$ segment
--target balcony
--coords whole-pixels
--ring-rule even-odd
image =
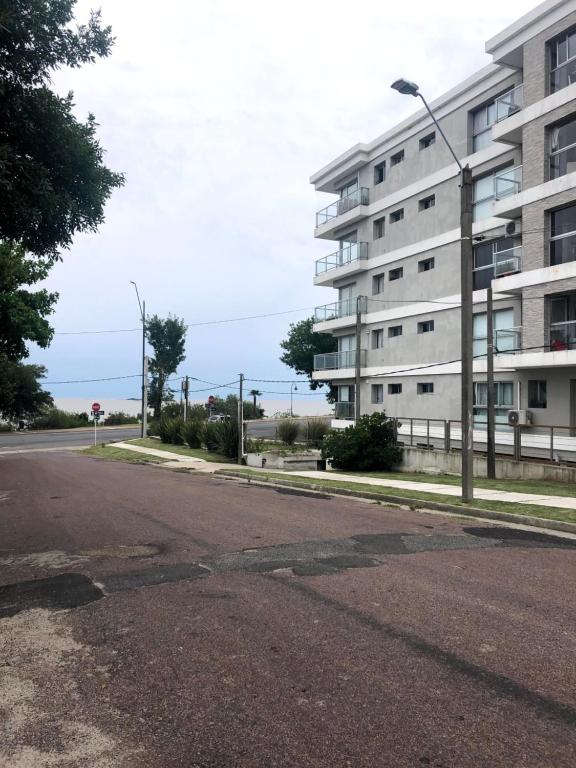
[[[571,59],[550,72],[550,92],[554,93],[576,82],[576,58]]]
[[[512,218],[518,218],[521,214],[522,208],[522,204],[519,196],[522,191],[522,166],[506,169],[494,176],[494,199],[492,215],[497,217]]]
[[[565,321],[556,323],[550,324],[549,347],[552,352],[576,349],[576,321]]]
[[[329,304],[316,307],[314,316],[317,323],[355,315],[358,307],[361,312],[366,312],[367,300],[364,295],[359,297],[353,297]]]
[[[494,329],[494,355],[522,352],[522,327],[515,327],[507,329]],[[487,337],[477,337],[473,339],[473,357],[476,359],[485,357],[487,353]]]
[[[338,199],[316,214],[316,222],[315,237],[329,239],[334,239],[335,230],[345,226],[353,225],[364,218],[368,214],[369,194],[369,188],[361,187]]]
[[[354,368],[356,364],[356,350],[347,350],[338,352],[314,355],[314,371]],[[360,358],[360,365],[365,367],[366,363],[366,350],[359,350]]]
[[[336,402],[335,405],[335,418],[338,419],[353,420],[355,417],[355,404],[352,402]]]
[[[522,262],[521,258],[522,250],[522,246],[520,245],[509,249],[495,252],[494,273],[494,277],[496,278],[515,273],[520,272],[522,268]]]
[[[524,104],[523,91],[523,84],[520,84],[510,91],[504,94],[495,101],[496,111],[496,122],[501,122],[522,109]]]
[[[316,276],[322,275],[329,271],[339,268],[360,260],[366,260],[368,257],[368,242],[359,242],[357,243],[351,243],[343,248],[335,252],[316,261]]]

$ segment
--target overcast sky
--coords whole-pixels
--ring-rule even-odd
[[[282,4],[268,0],[208,0],[172,0],[163,4],[142,0],[100,0],[104,22],[112,25],[117,42],[110,57],[80,70],[59,72],[53,81],[59,91],[74,90],[78,117],[95,112],[108,166],[126,174],[126,187],[114,193],[106,208],[106,221],[97,234],[79,236],[53,271],[48,285],[61,293],[53,324],[58,332],[135,328],[139,322],[138,306],[130,280],[137,280],[149,313],[174,314],[188,321],[187,358],[179,372],[214,382],[229,382],[241,371],[251,378],[291,380],[295,376],[277,360],[289,324],[310,315],[312,306],[334,301],[333,290],[313,286],[314,260],[336,249],[329,241],[313,241],[314,213],[328,202],[308,184],[310,175],[358,141],[370,141],[414,110],[415,102],[390,90],[389,84],[400,75],[413,79],[431,100],[491,61],[484,51],[485,41],[534,6],[525,0],[488,0],[473,4],[444,0],[412,2],[297,0]],[[48,381],[131,375],[140,371],[140,346],[137,332],[81,336],[57,335],[48,351],[32,351],[32,360],[48,366]],[[130,380],[92,385],[46,385],[55,396],[118,397],[139,396],[139,382]],[[234,323],[193,327],[193,323],[299,309],[290,315]],[[78,0],[77,20],[84,20],[94,3]],[[286,392],[289,384],[257,384],[263,391]]]

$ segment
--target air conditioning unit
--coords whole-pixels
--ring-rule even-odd
[[[525,410],[509,410],[508,413],[508,426],[531,426],[533,422],[533,415],[531,411]]]

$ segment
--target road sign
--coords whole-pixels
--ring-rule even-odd
[[[97,415],[99,416],[103,416],[105,414],[104,410],[99,410],[98,412],[97,410]]]
[[[95,401],[92,405],[92,410],[96,412],[100,411],[101,407],[100,403],[96,402]]]
[[[208,398],[208,402],[211,406],[212,405],[215,403],[215,397],[212,395],[211,394]]]

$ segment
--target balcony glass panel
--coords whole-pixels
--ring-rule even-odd
[[[347,350],[338,352],[319,354],[314,356],[314,370],[324,370],[350,368],[354,368],[356,364],[356,350]],[[360,365],[365,367],[366,359],[366,350],[360,350]]]
[[[564,88],[573,83],[576,82],[576,57],[551,71],[550,76],[550,87],[551,93],[553,93]]]
[[[316,275],[324,274],[326,272],[346,265],[356,261],[368,258],[368,243],[363,242],[352,243],[331,254],[316,261]]]
[[[337,402],[335,405],[335,418],[340,419],[354,419],[355,415],[355,404],[352,402]]]
[[[559,351],[576,349],[576,321],[567,321],[563,322],[550,324],[550,351]]]
[[[352,297],[336,302],[321,306],[315,308],[315,318],[316,322],[324,322],[330,320],[348,316],[356,314],[357,308],[357,297]],[[367,301],[365,297],[360,297],[360,311],[365,313]]]
[[[369,202],[369,188],[360,187],[344,195],[316,214],[316,227],[320,226],[360,205],[367,205]]]
[[[520,84],[510,91],[496,99],[496,122],[503,120],[522,109],[523,105],[523,84]]]
[[[494,199],[499,200],[505,198],[511,195],[518,194],[522,188],[522,165],[517,167],[505,170],[495,175],[494,180]]]

